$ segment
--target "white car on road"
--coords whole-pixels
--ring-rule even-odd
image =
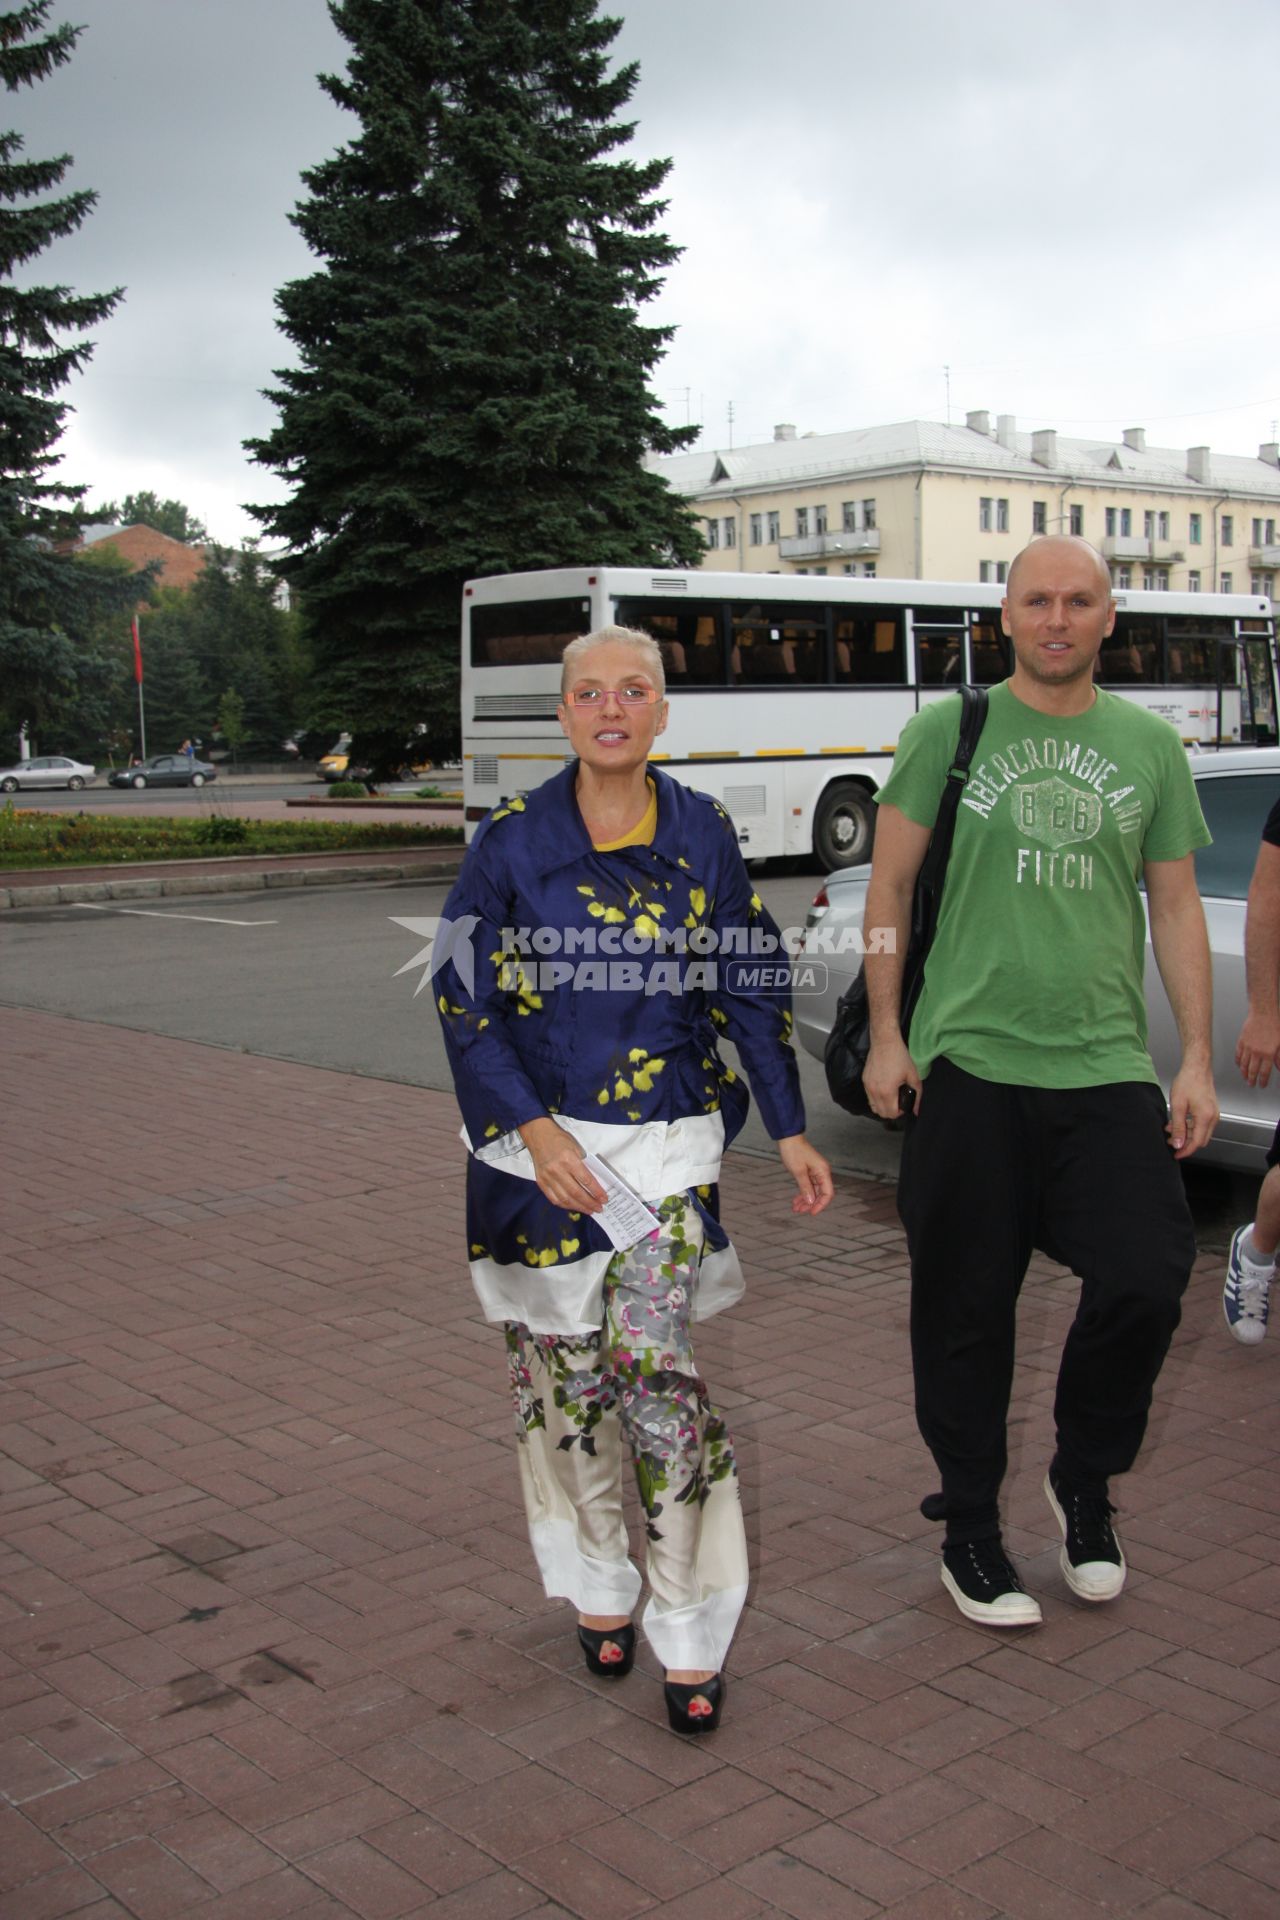
[[[66,788],[77,792],[94,781],[96,768],[62,755],[42,755],[0,770],[0,792],[9,793],[25,789]]]

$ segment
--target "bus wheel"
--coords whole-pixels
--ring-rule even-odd
[[[841,783],[829,788],[820,801],[814,828],[814,853],[824,870],[852,867],[867,862],[871,856],[875,825],[874,804],[865,789],[853,783]]]

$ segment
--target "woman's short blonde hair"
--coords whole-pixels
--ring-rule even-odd
[[[599,646],[611,643],[628,645],[641,655],[645,668],[657,686],[660,696],[665,696],[665,672],[661,649],[649,634],[638,629],[612,624],[572,640],[566,645],[562,657],[561,698],[566,698],[571,676],[587,654]]]

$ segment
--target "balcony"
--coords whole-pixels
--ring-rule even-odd
[[[1249,563],[1252,568],[1261,569],[1280,569],[1280,545],[1262,545],[1260,546],[1251,546],[1249,552]]]
[[[778,542],[781,559],[796,561],[820,560],[831,557],[847,559],[877,555],[880,550],[881,537],[879,529],[839,530],[822,533],[784,537]]]
[[[1101,552],[1109,562],[1137,563],[1146,566],[1166,566],[1182,563],[1186,554],[1167,540],[1152,540],[1139,535],[1108,535],[1100,543]]]

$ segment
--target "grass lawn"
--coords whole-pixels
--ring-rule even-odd
[[[0,870],[107,865],[115,863],[225,857],[239,855],[388,850],[463,843],[462,826],[395,823],[294,821],[247,821],[234,816],[214,815],[198,819],[155,817],[118,819],[87,813],[70,815],[16,808],[11,802],[0,809]]]

